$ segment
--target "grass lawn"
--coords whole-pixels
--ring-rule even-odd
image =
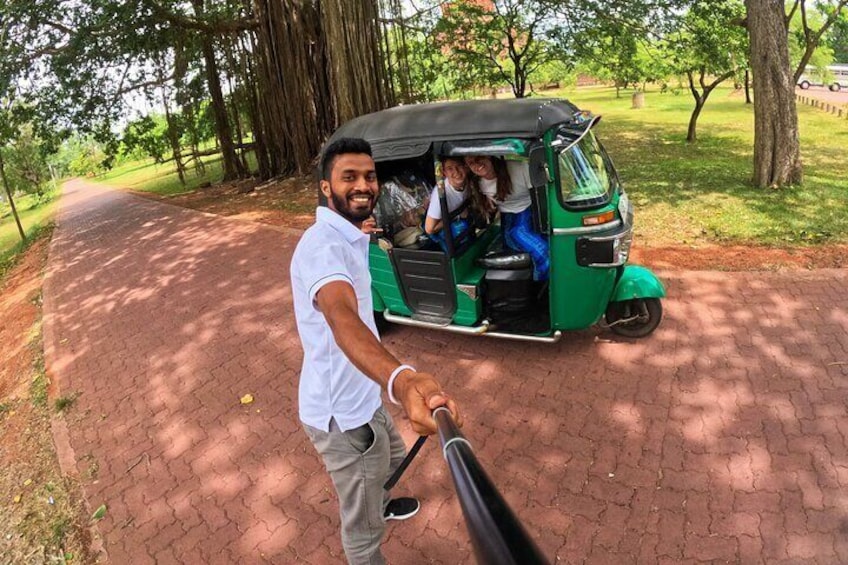
[[[848,243],[848,184],[845,180],[848,121],[807,106],[798,105],[805,182],[803,186],[775,190],[754,188],[749,182],[753,168],[753,106],[744,104],[744,95],[729,88],[717,88],[710,97],[698,121],[698,143],[685,143],[687,125],[694,103],[688,90],[663,93],[649,87],[642,110],[631,109],[631,91],[623,90],[619,99],[611,87],[583,87],[539,93],[542,97],[564,96],[583,108],[604,116],[597,129],[619,171],[623,182],[636,207],[636,234],[639,245],[760,244],[780,246],[833,242]],[[222,177],[219,157],[210,157],[204,176],[188,171],[187,186],[181,186],[171,165],[154,165],[151,161],[126,164],[95,180],[113,185],[168,195],[191,191],[205,182],[217,182]]]
[[[193,165],[188,168],[185,175],[186,185],[181,184],[173,163],[157,164],[150,159],[125,163],[113,169],[105,174],[89,180],[123,188],[155,193],[161,195],[173,195],[193,191],[205,183],[218,183],[223,177],[223,172],[220,155],[214,155],[201,158],[205,166],[203,174],[198,174]],[[248,153],[248,164],[255,169],[256,164],[252,153]]]
[[[20,217],[21,223],[28,238],[32,239],[42,229],[51,222],[56,209],[58,191],[50,200],[39,204],[34,198],[28,195],[16,198],[15,205]],[[0,205],[0,275],[4,272],[13,259],[25,246],[20,237],[17,226],[9,205],[5,203]]]
[[[687,128],[694,101],[687,89],[676,94],[648,90],[644,109],[631,109],[631,91],[622,91],[622,97],[617,99],[612,88],[584,88],[553,92],[571,100],[580,107],[605,116],[598,126],[599,134],[617,167],[624,185],[636,205],[636,234],[642,244],[665,245],[716,243],[787,245],[827,242],[848,242],[848,184],[845,180],[848,121],[807,106],[798,105],[804,176],[804,186],[775,190],[754,188],[749,182],[753,168],[753,106],[744,104],[744,95],[729,88],[717,88],[708,100],[698,122],[698,141],[694,145],[685,142]]]

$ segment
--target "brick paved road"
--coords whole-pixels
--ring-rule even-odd
[[[653,337],[640,341],[621,340],[596,330],[567,335],[559,345],[525,344],[398,328],[384,336],[389,347],[412,365],[434,368],[465,409],[467,435],[497,484],[552,560],[574,563],[848,562],[848,303],[845,271],[784,273],[664,272],[669,292],[665,320]],[[296,236],[75,183],[66,186],[45,289],[45,342],[48,364],[61,394],[81,394],[56,434],[68,466],[81,477],[91,508],[107,503],[109,511],[98,527],[112,563],[340,563],[336,502],[329,481],[296,421],[296,382],[301,356],[292,318],[287,271]],[[419,494],[425,505],[417,518],[390,526],[384,551],[394,564],[473,562],[447,469],[431,440],[411,468],[399,490]],[[405,423],[399,422],[409,445],[415,439]],[[256,402],[241,406],[239,397],[252,393]]]

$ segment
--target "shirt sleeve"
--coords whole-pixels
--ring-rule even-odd
[[[427,212],[427,216],[434,219],[439,220],[442,218],[442,213],[440,200],[438,190],[438,188],[434,188],[431,194],[429,206]]]
[[[313,247],[310,251],[308,259],[300,261],[298,265],[299,276],[308,295],[310,302],[314,303],[318,291],[330,282],[342,281],[354,286],[353,276],[345,253],[341,246],[333,243]]]
[[[510,161],[508,163],[508,170],[515,194],[528,193],[532,184],[529,175],[529,166],[528,162]]]

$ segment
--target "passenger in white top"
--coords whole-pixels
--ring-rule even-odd
[[[498,185],[498,176],[491,178],[480,177],[478,181],[481,193],[485,196],[492,207],[503,213],[519,213],[530,208],[532,202],[530,193],[531,183],[527,164],[515,161],[506,161],[505,165],[511,186],[511,191],[500,198],[497,193]],[[480,170],[480,166],[474,160],[476,169]],[[468,159],[481,159],[471,157]]]
[[[527,163],[511,161],[505,162],[501,158],[485,156],[470,156],[465,158],[470,170],[479,177],[478,184],[483,203],[481,207],[493,213],[496,208],[501,214],[502,231],[506,245],[512,249],[529,253],[534,264],[534,279],[538,281],[547,281],[550,268],[549,245],[546,237],[534,229],[532,219],[532,199],[530,192],[532,187]]]
[[[418,512],[418,501],[409,497],[390,500],[382,487],[404,458],[405,446],[381,400],[381,389],[386,388],[390,398],[398,398],[416,434],[428,435],[436,432],[431,410],[444,405],[460,420],[456,404],[446,396],[433,376],[401,364],[380,342],[374,321],[368,265],[368,236],[361,231],[362,222],[372,214],[379,190],[370,145],[362,139],[342,139],[327,146],[322,161],[321,191],[327,199],[327,207],[317,210],[316,223],[303,234],[291,261],[291,281],[296,322],[304,353],[299,389],[299,410],[304,430],[323,459],[339,497],[343,545],[349,563],[385,563],[380,550],[386,519],[404,519]]]
[[[445,177],[444,188],[449,213],[456,210],[469,198],[470,192],[469,188],[470,178],[469,170],[462,158],[447,157],[441,160],[442,170]],[[438,188],[434,188],[431,194],[425,221],[425,232],[430,235],[442,230],[442,212]]]
[[[452,213],[457,210],[470,198],[472,178],[470,171],[462,158],[445,157],[441,159],[441,166],[444,177],[444,186],[445,196],[448,212]],[[446,254],[449,250],[443,229],[442,209],[437,186],[432,192],[425,221],[425,231],[435,243],[436,242]],[[470,229],[471,223],[466,214],[463,213],[460,217],[454,218],[450,225],[451,238],[455,246],[462,235]]]

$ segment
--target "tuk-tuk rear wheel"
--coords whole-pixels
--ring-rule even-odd
[[[388,332],[392,324],[385,319],[383,312],[374,310],[374,316],[375,324],[377,328],[379,334],[382,335]]]
[[[605,316],[608,327],[615,333],[627,337],[645,337],[655,330],[662,318],[662,305],[659,298],[644,298],[610,303],[607,308]]]

